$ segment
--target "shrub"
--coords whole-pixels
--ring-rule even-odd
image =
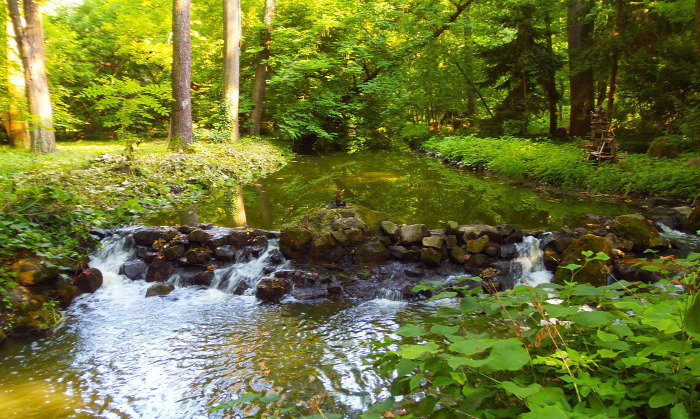
[[[647,153],[648,157],[669,158],[677,158],[679,154],[678,148],[676,144],[668,137],[657,137],[649,146]]]

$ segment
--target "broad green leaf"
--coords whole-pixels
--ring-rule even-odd
[[[543,304],[543,308],[546,313],[550,316],[560,319],[567,317],[578,312],[578,308],[571,306],[566,306],[550,304]]]
[[[408,359],[416,359],[427,353],[436,353],[440,352],[440,348],[438,346],[435,342],[427,342],[426,344],[418,345],[407,345],[401,347],[401,357]]]
[[[436,300],[448,298],[453,298],[457,296],[457,292],[451,291],[444,291],[430,298],[430,300]]]
[[[517,384],[511,381],[505,381],[501,383],[501,387],[507,391],[521,398],[526,398],[542,389],[541,384],[533,383],[526,387],[521,387]]]
[[[463,355],[471,355],[482,352],[489,348],[493,346],[493,341],[489,340],[487,341],[470,338],[463,338],[456,341],[448,347],[451,351],[459,353]]]
[[[473,297],[469,296],[464,296],[460,302],[460,309],[464,314],[471,313],[475,311],[479,308],[479,304],[477,300]]]
[[[412,391],[421,384],[421,380],[425,377],[425,373],[419,373],[415,375],[410,379],[409,386],[411,390]]]
[[[649,407],[653,408],[657,408],[669,405],[675,401],[675,394],[669,391],[664,389],[656,392],[650,397],[649,402]]]
[[[410,323],[403,326],[396,331],[397,334],[401,336],[408,337],[420,336],[426,333],[425,328],[421,327]]]
[[[449,336],[454,335],[459,331],[460,327],[458,326],[448,326],[440,324],[437,324],[432,327],[431,326],[430,332],[433,333],[444,336]]]
[[[455,308],[449,307],[440,307],[436,312],[436,316],[441,317],[448,317],[459,316],[463,313],[461,311]]]
[[[448,358],[447,362],[449,366],[453,369],[457,369],[462,366],[467,366],[473,368],[478,368],[482,367],[487,364],[488,360],[486,359],[474,359],[462,357],[457,357],[453,356]]]
[[[528,353],[524,348],[521,341],[517,339],[511,338],[512,339],[499,340],[494,343],[488,358],[488,366],[495,370],[509,370],[513,371],[518,370],[528,363],[530,359]]]
[[[565,266],[560,266],[560,268],[565,269],[572,271],[576,270],[582,267],[582,265],[574,264],[570,264]]]
[[[670,418],[673,419],[689,419],[690,417],[683,403],[679,403],[674,406],[670,409]]]
[[[596,333],[597,337],[602,341],[608,343],[606,342],[611,342],[619,339],[617,335],[605,332],[599,329]]]
[[[589,312],[583,311],[584,312],[579,312],[571,316],[571,319],[578,324],[588,327],[595,328],[608,324],[612,323],[615,319],[613,315],[607,312],[601,311],[593,311]]]
[[[690,306],[686,311],[684,317],[685,323],[685,327],[687,331],[693,333],[700,334],[700,298],[694,295],[694,300]]]

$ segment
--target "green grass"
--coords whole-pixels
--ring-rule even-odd
[[[486,169],[507,177],[518,180],[529,179],[542,183],[556,185],[569,189],[575,189],[608,194],[669,196],[690,200],[700,196],[700,168],[691,166],[688,162],[689,158],[697,157],[699,153],[686,153],[675,159],[654,159],[645,155],[635,154],[630,155],[627,160],[616,164],[604,163],[598,166],[591,162],[584,161],[582,152],[577,144],[556,144],[545,141],[534,141],[510,137],[494,138],[479,138],[475,136],[434,137],[423,143],[422,148],[439,156],[473,168]]]

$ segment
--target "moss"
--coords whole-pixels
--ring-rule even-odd
[[[679,157],[679,151],[677,145],[668,137],[657,137],[649,146],[646,154],[650,157],[663,158],[669,158],[673,159]]]

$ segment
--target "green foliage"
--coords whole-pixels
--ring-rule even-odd
[[[700,174],[695,167],[688,165],[687,160],[693,154],[682,154],[678,160],[654,159],[644,155],[630,155],[627,160],[616,164],[603,164],[599,168],[583,160],[579,146],[572,144],[556,144],[546,141],[534,141],[511,137],[489,138],[446,136],[448,137],[434,137],[423,144],[423,148],[462,165],[479,169],[487,169],[514,179],[531,179],[542,183],[560,185],[566,188],[582,189],[594,192],[631,194],[655,194],[677,196],[685,198],[700,196]]]
[[[444,306],[421,324],[406,324],[395,333],[401,337],[375,343],[373,368],[392,380],[390,404],[398,395],[404,398],[396,406],[412,411],[407,417],[461,417],[465,412],[474,417],[672,417],[691,417],[700,414],[698,387],[700,383],[700,304],[697,298],[700,254],[693,254],[674,263],[685,269],[680,277],[654,285],[631,284],[624,281],[598,288],[582,284],[523,286],[481,299],[467,287],[454,287],[453,291],[462,295],[458,307]],[[434,289],[434,285],[422,285],[415,289]]]

